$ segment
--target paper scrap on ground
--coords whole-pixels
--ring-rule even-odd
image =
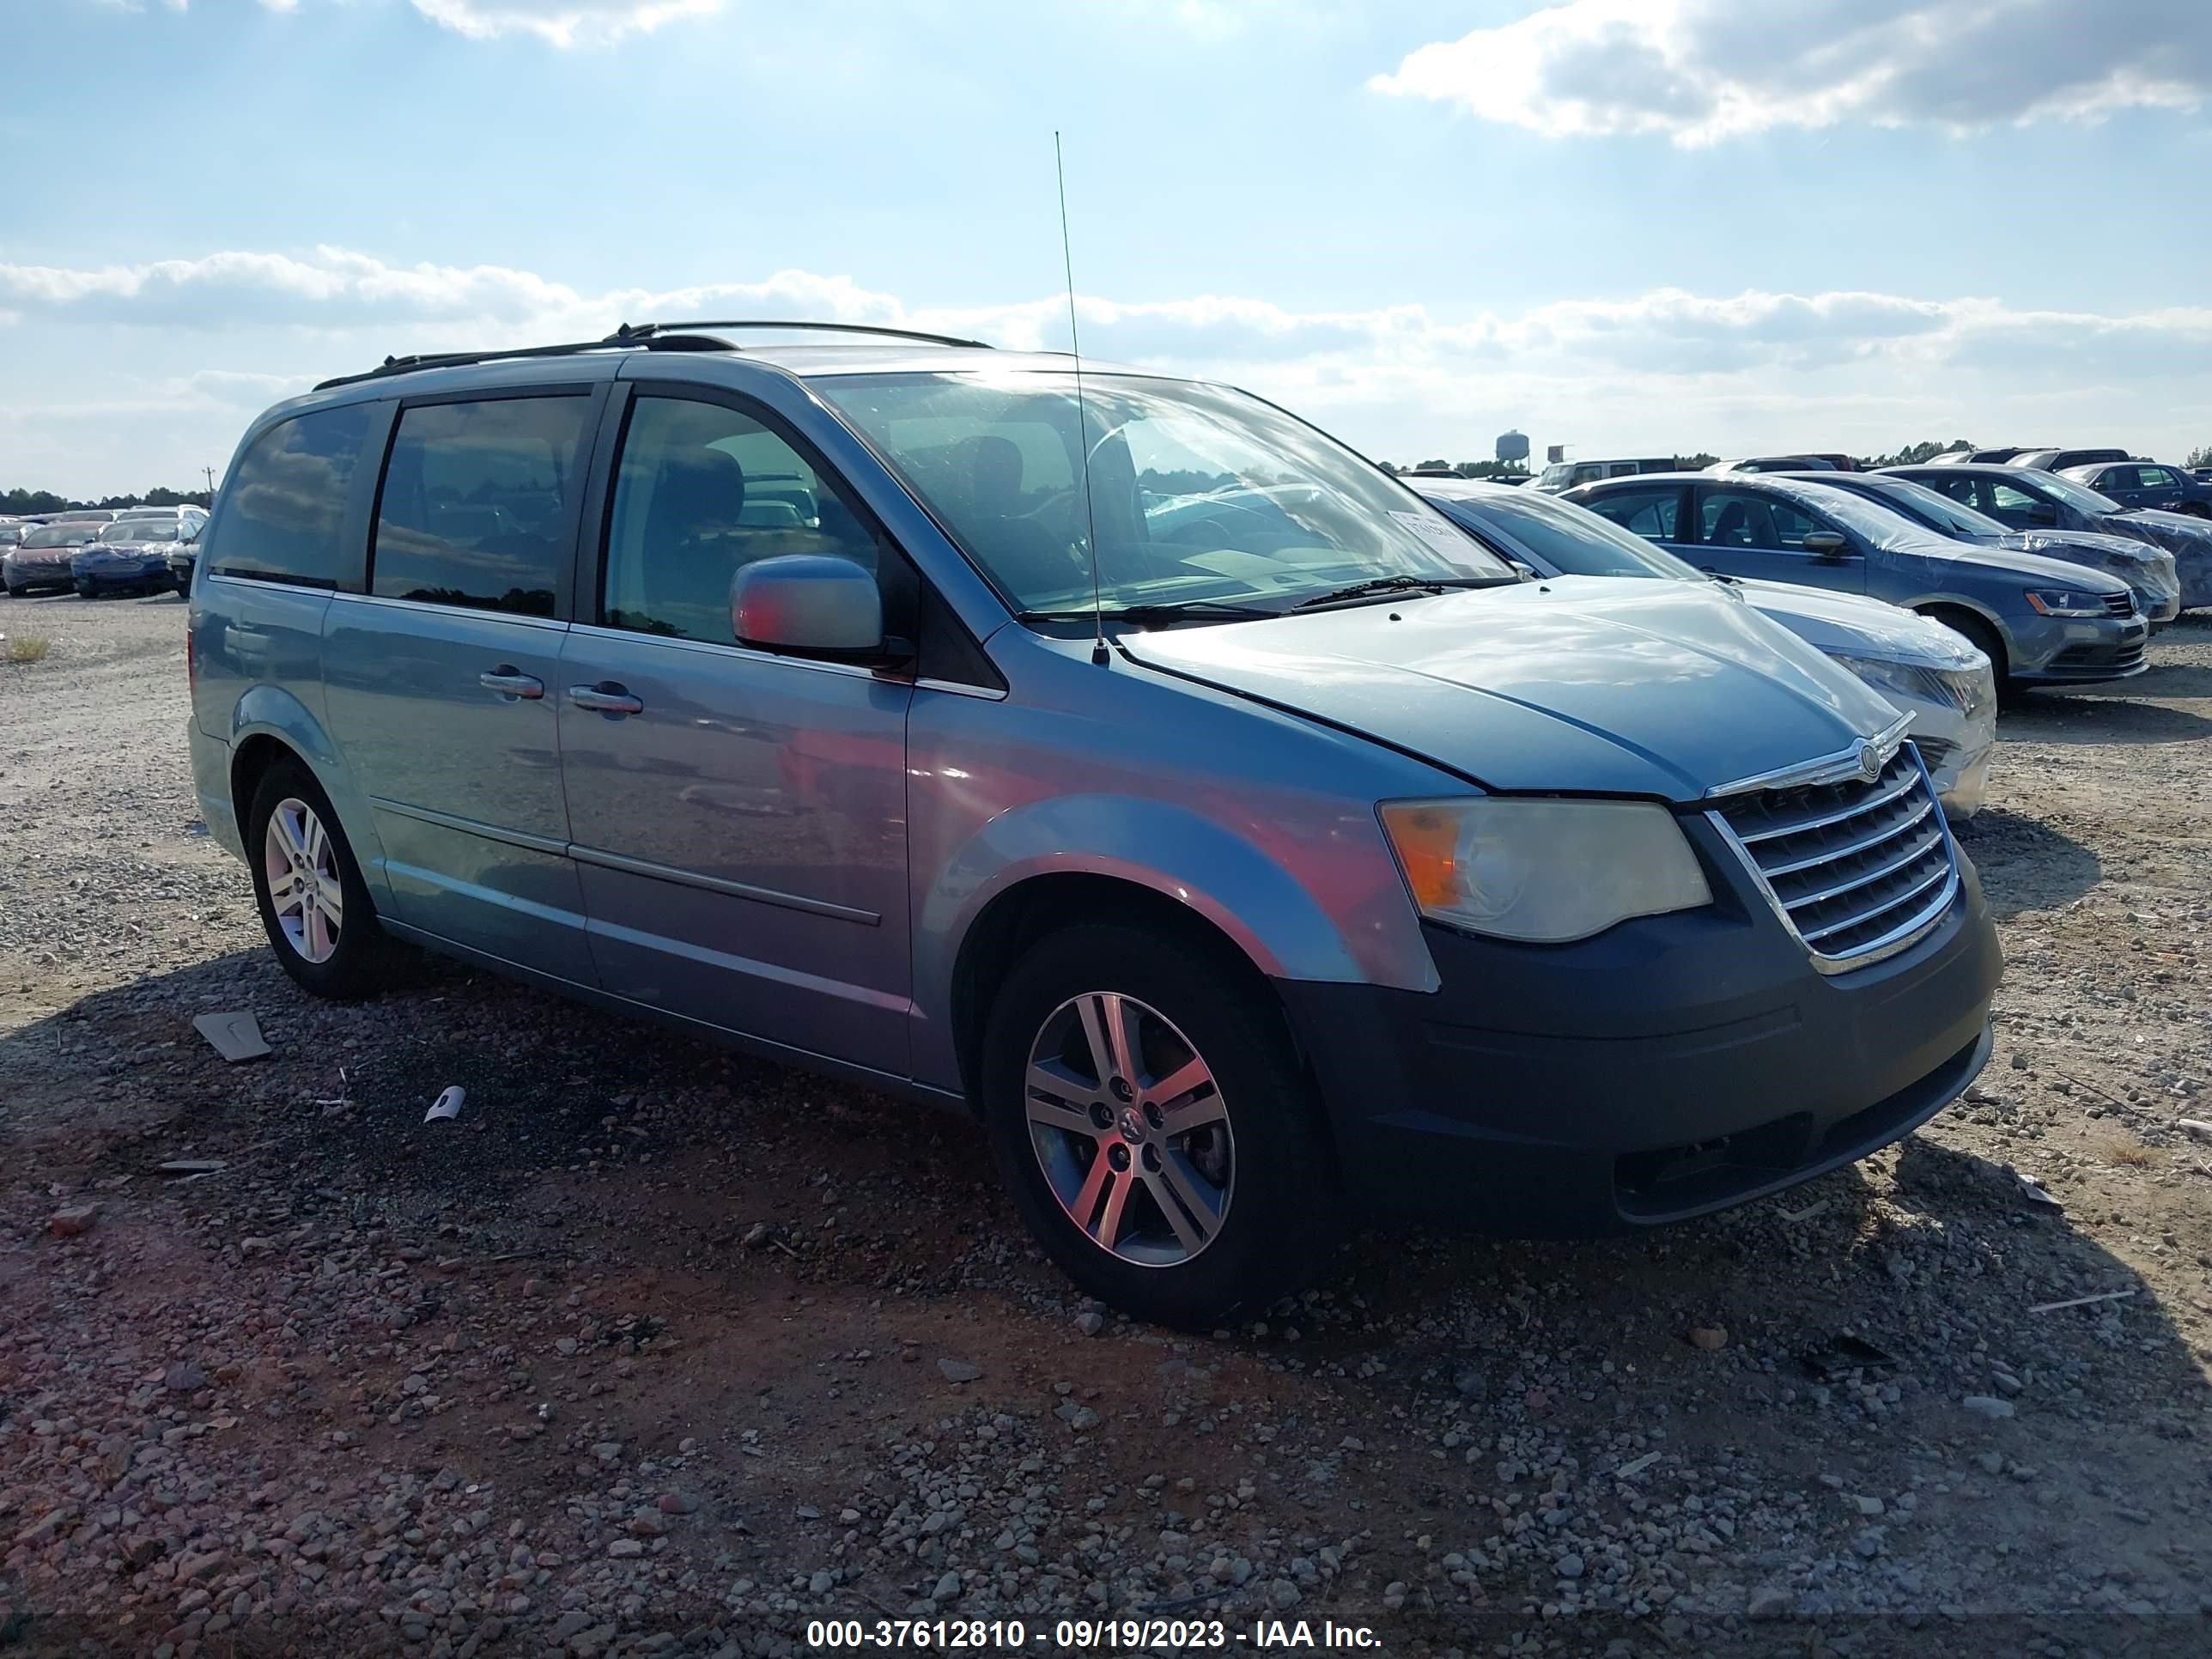
[[[255,1016],[248,1011],[198,1015],[192,1022],[195,1028],[227,1061],[234,1063],[267,1055],[272,1051],[260,1035]]]
[[[424,1122],[458,1118],[465,1101],[465,1091],[459,1085],[448,1085],[439,1096],[426,1113]]]

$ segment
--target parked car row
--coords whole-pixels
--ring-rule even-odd
[[[88,598],[118,592],[156,592],[188,585],[193,545],[208,519],[204,509],[188,507],[57,514],[46,520],[1,527],[17,531],[12,538],[0,532],[0,592],[10,596],[46,590],[76,592]]]
[[[272,408],[244,434],[191,577],[191,764],[205,823],[248,866],[271,951],[309,992],[357,997],[386,981],[400,940],[982,1119],[1021,1215],[1082,1288],[1140,1316],[1206,1329],[1299,1285],[1355,1218],[1551,1236],[1639,1231],[1787,1188],[1899,1139],[1961,1094],[1985,1064],[2000,957],[1977,878],[1940,802],[1937,769],[1971,807],[1994,670],[1941,628],[1869,599],[1711,580],[1569,501],[1437,485],[1454,516],[1309,425],[1233,388],[915,336],[728,346],[743,325],[689,325],[569,346],[392,362]],[[1772,522],[1814,484],[1669,471],[1584,486],[1657,492],[1694,568],[1749,550],[1747,495]],[[2117,578],[2045,560],[2021,581],[2145,624]],[[1874,557],[1881,538],[1798,536],[1796,558]],[[1885,508],[1824,491],[1819,511],[1848,525]],[[1918,532],[1969,564],[1989,550]]]
[[[1997,690],[1992,660],[1970,641],[1939,622],[1875,599],[1780,582],[1715,577],[1627,532],[1602,514],[1552,495],[1478,483],[1424,482],[1416,488],[1447,517],[1500,556],[1539,575],[1662,579],[1722,585],[1722,591],[1740,598],[1872,686],[1912,720],[1908,729],[1935,781],[1943,807],[1955,821],[1970,818],[1982,805],[1996,735]]]

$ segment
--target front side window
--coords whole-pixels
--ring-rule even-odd
[[[1805,538],[1822,527],[1812,516],[1784,501],[1745,491],[1720,489],[1705,491],[1700,504],[1701,538],[1705,544],[1720,547],[1782,551],[1802,551]]]
[[[776,431],[732,407],[678,398],[640,396],[629,416],[616,477],[609,522],[603,603],[603,617],[608,626],[669,636],[734,645],[730,600],[732,580],[739,569],[761,559],[792,554],[845,557],[883,578],[897,566],[839,483],[819,471]]]
[[[2047,505],[2041,497],[2011,483],[2001,481],[1990,481],[1989,485],[1989,510],[1995,514],[2025,515],[2039,506]]]
[[[358,586],[361,573],[357,554],[342,544],[347,499],[369,428],[371,410],[368,404],[351,404],[301,414],[264,431],[237,463],[224,487],[221,520],[210,531],[208,556],[214,574],[333,589]]]
[[[1671,487],[1611,491],[1592,498],[1588,504],[1591,510],[1635,535],[1651,541],[1669,542],[1677,540],[1680,489]]]
[[[1378,468],[1288,415],[1239,392],[1189,382],[1126,376],[1085,376],[1079,408],[1073,377],[1056,372],[823,378],[813,385],[871,443],[1019,612],[1056,614],[1091,607],[1094,580],[1105,609],[1230,604],[1278,611],[1356,584],[1386,578],[1512,581],[1511,569]]]
[[[577,457],[592,404],[586,396],[573,395],[503,398],[414,406],[401,412],[381,487],[371,566],[371,592],[381,597],[550,617],[564,562],[568,499],[578,481]]]

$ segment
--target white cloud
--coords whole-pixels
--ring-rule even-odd
[[[649,33],[676,19],[710,15],[721,9],[722,0],[411,0],[415,9],[427,17],[472,40],[489,40],[512,34],[532,34],[557,47],[603,45],[633,33]]]
[[[1206,295],[1136,301],[1085,295],[1079,302],[1086,354],[1240,383],[1297,410],[1378,456],[1481,455],[1495,432],[1518,424],[1537,441],[1632,452],[1815,448],[1881,452],[1921,437],[2107,441],[2175,453],[2212,440],[2212,304],[2130,313],[2038,310],[1987,297],[1936,298],[1860,291],[1704,295],[1662,288],[1627,298],[1563,299],[1521,310],[1439,316],[1418,305],[1300,312],[1253,296]],[[1066,341],[1064,295],[962,308],[916,306],[848,276],[786,270],[757,283],[588,292],[532,271],[497,266],[394,265],[355,250],[325,247],[290,252],[237,251],[129,267],[0,266],[0,327],[36,327],[39,349],[64,356],[70,374],[0,372],[0,445],[12,475],[81,491],[118,489],[220,460],[252,412],[325,376],[366,368],[388,354],[603,337],[620,322],[749,316],[878,323],[981,337],[1007,347],[1062,347]],[[0,364],[15,355],[0,331]]]
[[[2212,94],[2212,8],[2203,0],[2110,0],[2092,8],[2077,0],[1565,0],[1510,23],[1421,46],[1369,85],[1383,93],[1455,102],[1480,117],[1550,136],[1658,134],[1690,147],[1778,127],[1822,128],[1847,121],[1962,131],[2051,118],[2094,119],[2131,106],[2197,110]]]

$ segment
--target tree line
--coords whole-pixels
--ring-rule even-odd
[[[136,495],[113,495],[96,500],[70,498],[49,490],[34,490],[16,487],[0,492],[0,515],[21,515],[84,509],[119,509],[136,507],[211,506],[212,495],[208,489],[180,490],[159,486]]]

